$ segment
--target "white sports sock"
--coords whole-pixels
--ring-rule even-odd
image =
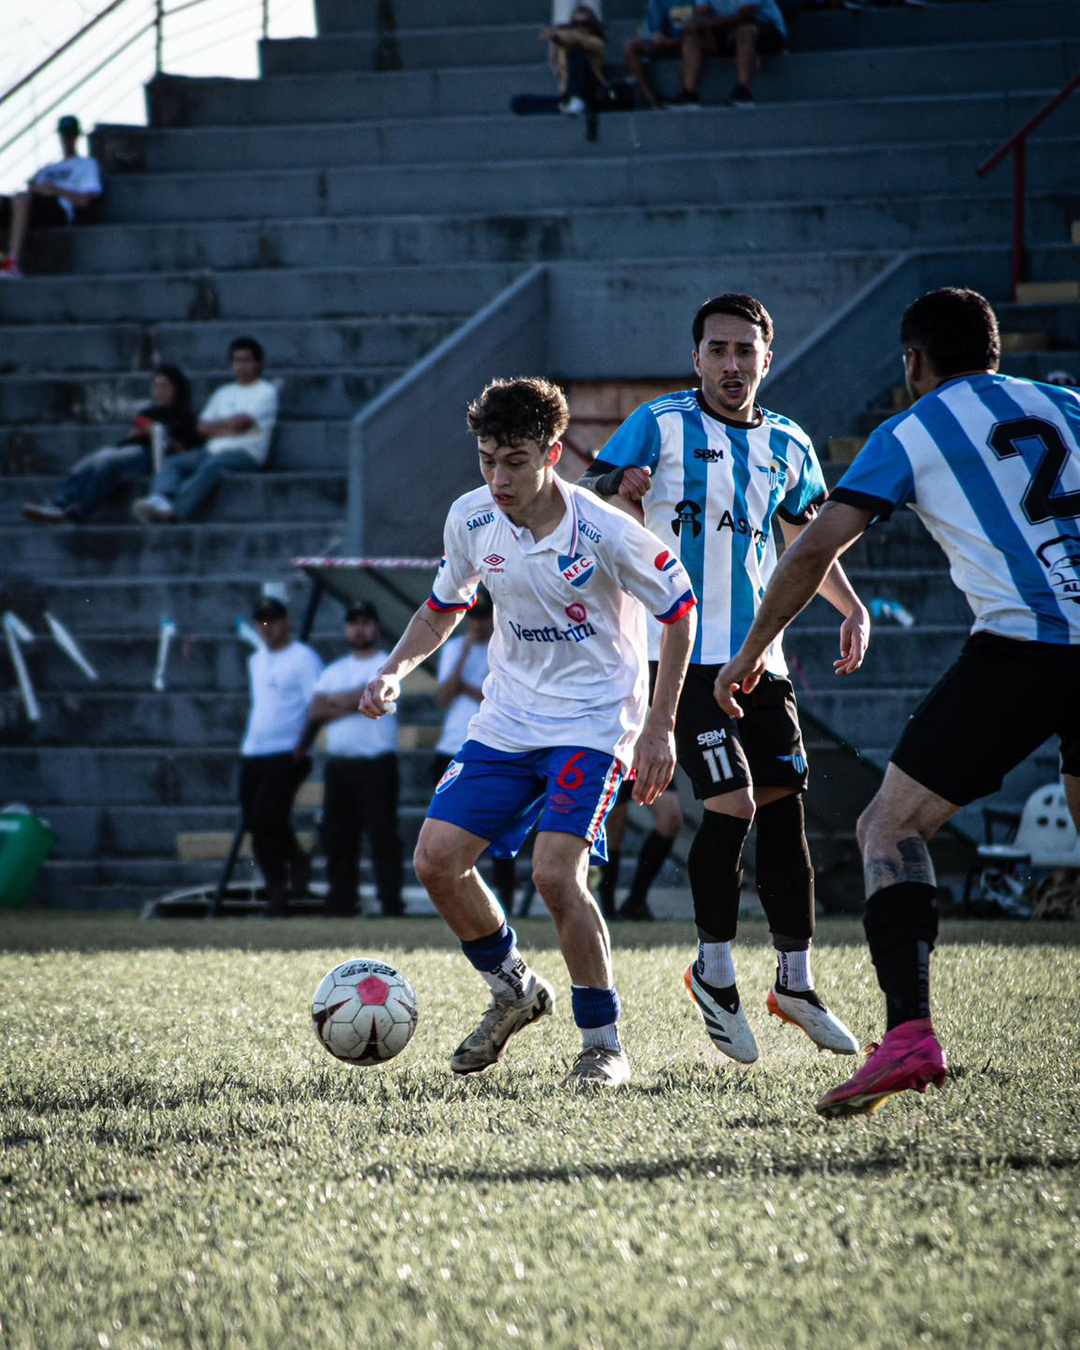
[[[724,989],[735,984],[735,975],[732,952],[732,941],[708,943],[699,941],[697,966],[700,977],[706,983],[718,989]]]
[[[805,991],[813,988],[810,964],[810,949],[799,951],[776,952],[778,972],[778,984],[783,988],[794,991]]]
[[[534,973],[524,960],[515,945],[501,963],[492,970],[479,972],[499,999],[510,999],[515,1002],[524,1002],[531,996],[534,983]]]
[[[616,1052],[621,1051],[621,1043],[618,1031],[618,1023],[614,1022],[604,1026],[593,1028],[581,1028],[583,1048],[598,1046]]]

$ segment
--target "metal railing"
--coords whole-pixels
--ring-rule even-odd
[[[141,86],[155,73],[210,75],[257,74],[254,57],[258,40],[281,34],[281,21],[291,15],[294,34],[313,33],[312,0],[141,0],[111,0],[0,93],[0,191],[12,189],[21,168],[23,179],[47,158],[42,143],[52,144],[53,116],[59,112],[77,111],[87,131],[93,121],[107,120],[122,108],[121,121],[143,122],[146,114],[141,101]],[[14,51],[17,27],[0,33],[0,44]]]
[[[1012,297],[1016,298],[1017,288],[1026,278],[1026,138],[1062,103],[1080,86],[1080,73],[1065,84],[1059,92],[1045,104],[999,147],[976,171],[977,176],[984,177],[998,165],[1010,152],[1013,156],[1012,251]]]

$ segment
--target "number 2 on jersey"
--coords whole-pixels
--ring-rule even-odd
[[[1069,448],[1055,425],[1042,419],[1030,417],[998,423],[990,434],[989,444],[1000,461],[1021,455],[1021,444],[1036,441],[1043,449],[1021,501],[1021,506],[1030,524],[1039,524],[1049,520],[1073,519],[1080,515],[1080,490],[1054,493],[1069,457]]]

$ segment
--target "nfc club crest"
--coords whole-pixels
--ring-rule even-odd
[[[558,557],[558,564],[562,577],[573,586],[578,588],[587,584],[596,567],[595,559],[586,555],[578,555],[574,556],[562,555]]]
[[[440,794],[450,787],[462,771],[463,766],[461,762],[453,760],[448,766],[435,788],[436,795]]]

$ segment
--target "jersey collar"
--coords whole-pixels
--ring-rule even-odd
[[[576,556],[579,542],[579,531],[576,498],[569,484],[564,483],[557,474],[553,474],[553,480],[563,500],[565,508],[564,514],[557,527],[540,541],[535,541],[527,527],[519,527],[493,502],[495,509],[499,511],[516,541],[520,543],[526,553],[549,551],[556,551],[561,555]]]
[[[736,421],[725,416],[711,408],[707,403],[700,388],[695,391],[695,397],[699,407],[704,414],[714,420],[726,426],[739,430],[748,431],[761,426],[764,420],[764,412],[762,407],[755,402],[754,407],[753,419],[748,423]]]

